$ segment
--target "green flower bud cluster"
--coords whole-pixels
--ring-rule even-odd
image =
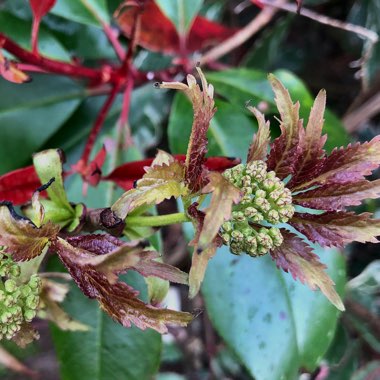
[[[20,330],[22,325],[26,322],[30,322],[36,315],[37,308],[39,303],[39,296],[41,288],[41,281],[38,275],[32,275],[27,284],[20,284],[17,280],[20,275],[20,267],[9,257],[0,252],[0,275],[2,279],[0,282],[0,340],[4,338],[10,339]]]
[[[252,256],[257,256],[264,255],[272,249],[281,245],[283,240],[280,230],[274,226],[268,227],[268,224],[272,225],[276,225],[280,223],[285,223],[294,215],[294,209],[290,190],[286,188],[283,182],[278,178],[273,171],[267,172],[267,167],[264,161],[253,161],[245,165],[241,164],[225,171],[223,175],[231,183],[242,190],[243,196],[239,204],[233,206],[231,219],[223,224],[221,228],[221,235],[225,244],[230,246],[231,253],[238,254],[245,252]]]

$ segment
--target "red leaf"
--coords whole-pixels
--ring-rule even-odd
[[[380,219],[371,219],[372,214],[368,213],[363,213],[358,215],[353,212],[327,212],[320,215],[313,215],[305,213],[295,213],[289,224],[305,236],[311,241],[326,247],[341,247],[354,241],[365,243],[366,242],[378,243],[376,236],[380,235]]]
[[[104,145],[92,161],[90,163],[86,164],[81,160],[76,163],[77,164],[72,165],[72,170],[77,173],[81,175],[84,182],[89,184],[92,186],[97,186],[101,179],[101,173],[102,175],[101,169],[104,163],[107,153]]]
[[[149,50],[165,53],[175,54],[180,52],[180,43],[179,36],[175,27],[171,21],[166,17],[153,0],[147,0],[144,6],[144,10],[140,17],[140,23],[136,43]],[[187,37],[187,42],[186,47],[188,52],[199,50],[209,45],[218,43],[231,36],[236,30],[230,29],[197,15]],[[137,7],[130,6],[126,6],[121,12],[115,15],[117,21],[124,33],[130,37],[137,13],[139,11]]]
[[[34,18],[39,19],[39,20],[47,14],[55,4],[57,0],[29,0],[30,5],[33,13]]]
[[[18,169],[0,176],[0,200],[6,200],[11,202],[15,205],[19,205],[30,201],[33,194],[36,189],[42,185],[40,181],[35,170],[34,166],[29,166],[24,168]]]
[[[142,177],[146,172],[144,168],[149,167],[155,158],[148,158],[148,159],[126,163],[118,167],[103,179],[115,182],[119,186],[125,190],[130,190],[136,181],[142,178]],[[224,157],[211,157],[206,159],[205,165],[208,170],[221,172],[240,163],[240,159]],[[184,155],[174,155],[175,159],[181,162],[185,162],[186,156]]]

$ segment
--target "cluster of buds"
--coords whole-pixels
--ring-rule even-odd
[[[231,219],[223,224],[221,228],[221,235],[225,244],[229,246],[232,253],[237,254],[245,252],[252,256],[257,256],[264,255],[272,249],[281,245],[283,240],[280,230],[274,226],[280,223],[285,223],[294,215],[294,209],[290,190],[286,188],[283,182],[278,178],[273,171],[267,172],[267,167],[264,161],[253,161],[245,165],[241,164],[225,171],[223,175],[230,182],[241,190],[243,194],[241,201],[238,205],[233,206]]]
[[[0,274],[1,278],[0,283],[0,340],[4,338],[11,339],[21,328],[25,322],[29,322],[35,317],[39,301],[39,297],[41,286],[41,279],[36,275],[32,275],[27,283],[23,284],[18,282],[20,275],[20,267],[9,257],[5,253],[0,253]]]

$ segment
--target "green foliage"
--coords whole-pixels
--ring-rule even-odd
[[[210,263],[202,290],[210,318],[219,333],[255,378],[260,379],[293,379],[301,366],[310,370],[315,369],[326,351],[333,338],[339,312],[320,294],[312,292],[301,284],[295,282],[289,275],[279,272],[268,257],[254,260],[248,256],[235,257],[230,255],[227,248],[222,248]],[[329,273],[338,285],[338,289],[342,292],[345,283],[344,262],[338,251],[317,251],[328,265]]]

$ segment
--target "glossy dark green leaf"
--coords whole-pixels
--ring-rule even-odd
[[[100,20],[107,22],[111,19],[108,13],[108,8],[106,0],[59,0],[51,11],[52,13],[70,20],[89,25],[93,25],[100,26]]]
[[[221,95],[230,102],[241,107],[248,101],[256,107],[261,101],[267,104],[260,103],[264,107],[268,107],[267,114],[277,114],[274,101],[274,95],[267,79],[267,74],[261,71],[249,69],[232,69],[227,71],[207,73],[206,76],[209,82],[214,85],[216,93]],[[292,96],[293,101],[299,101],[301,106],[300,112],[301,117],[307,120],[314,99],[300,79],[290,72],[283,70],[278,70],[273,73],[281,80]],[[325,116],[326,120],[323,131],[329,135],[326,145],[327,150],[331,150],[337,146],[346,145],[349,141],[348,136],[342,124],[336,116],[327,109]],[[277,125],[274,121],[273,125]]]
[[[78,106],[85,95],[85,90],[77,84],[69,79],[62,77],[54,77],[34,74],[32,83],[16,85],[0,79],[0,93],[4,95],[0,97],[0,138],[2,145],[0,152],[0,174],[24,165],[31,160],[31,155],[40,149],[44,144],[64,123]]]
[[[17,17],[10,13],[1,10],[0,15],[0,32],[1,32],[9,36],[20,45],[24,48],[30,50],[31,48],[31,30],[32,24],[31,20],[24,20]],[[51,58],[66,61],[70,61],[70,55],[55,37],[48,31],[46,27],[41,26],[39,34],[39,51],[44,55]]]
[[[244,105],[240,107],[218,99],[216,102],[217,111],[211,123],[208,133],[209,144],[208,149],[208,155],[219,155],[243,157],[245,156],[254,133],[256,129],[256,123],[244,112]],[[190,103],[182,93],[178,93],[175,97],[172,106],[169,122],[168,132],[170,149],[174,153],[186,153],[188,141],[190,136],[193,116],[192,108]]]
[[[269,257],[254,259],[246,255],[236,257],[229,253],[227,248],[221,248],[210,262],[202,290],[206,303],[208,313],[214,326],[230,348],[235,352],[256,380],[267,380],[294,379],[300,367],[313,370],[322,358],[333,338],[339,312],[320,292],[313,292],[305,286],[296,282],[289,275],[279,271]],[[337,289],[341,292],[345,282],[344,260],[338,252],[316,250],[329,267],[329,274],[337,284]]]

